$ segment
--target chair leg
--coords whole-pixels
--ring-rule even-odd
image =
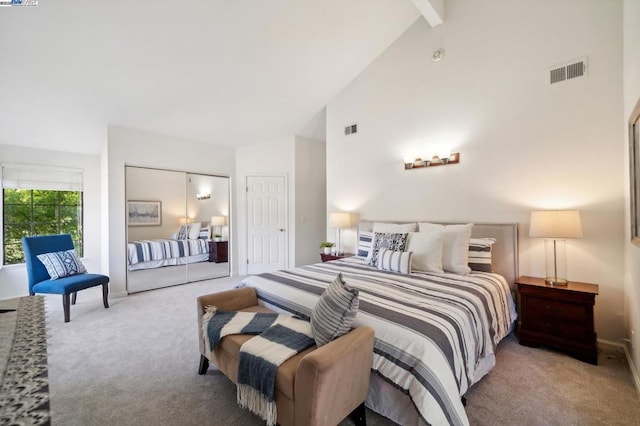
[[[73,292],[72,294],[71,303],[73,305],[77,304],[76,303],[77,296],[77,292]]]
[[[108,285],[108,283],[106,283],[102,285],[103,301],[104,306],[105,308],[109,308],[108,297],[109,290]]]
[[[366,426],[366,415],[365,404],[364,402],[361,404],[349,414],[349,417],[353,422],[356,426]]]
[[[70,322],[70,294],[63,294],[63,306],[65,322]]]
[[[206,374],[207,371],[209,366],[209,361],[203,354],[202,356],[201,354],[199,367],[198,374],[202,375]]]

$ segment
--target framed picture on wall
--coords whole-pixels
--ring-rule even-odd
[[[640,100],[639,98],[629,118],[629,141],[630,173],[630,195],[631,217],[631,241],[636,245],[640,246],[640,163]]]
[[[160,226],[162,223],[162,212],[161,201],[127,201],[127,220],[129,226]]]

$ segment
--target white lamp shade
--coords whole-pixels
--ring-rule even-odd
[[[224,216],[212,216],[210,225],[215,226],[225,226],[226,224],[226,217]]]
[[[551,238],[561,239],[564,238],[581,238],[583,236],[579,212],[575,210],[556,210],[552,211],[535,211],[531,212],[529,237]]]
[[[345,228],[349,228],[352,226],[351,219],[351,214],[347,212],[330,212],[328,218],[328,226],[331,228],[339,228],[337,229]]]

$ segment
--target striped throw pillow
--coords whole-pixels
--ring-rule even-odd
[[[176,236],[176,240],[184,240],[188,239],[190,230],[190,225],[181,225],[178,231]]]
[[[210,227],[208,226],[204,227],[202,227],[199,232],[199,239],[209,239],[210,235]]]
[[[411,274],[411,268],[412,252],[403,252],[390,250],[382,247],[378,253],[377,266],[379,270],[382,270],[394,272],[398,272],[404,274]]]
[[[337,278],[325,289],[312,312],[310,322],[312,331],[317,347],[319,347],[349,332],[354,319],[358,311],[359,303],[359,293],[357,289],[347,286],[340,273]]]
[[[358,237],[358,247],[357,256],[363,257],[367,258],[371,249],[373,237],[373,232],[361,231]]]
[[[52,280],[69,276],[86,273],[87,272],[84,266],[78,257],[74,249],[37,255],[37,257],[44,265],[48,273]]]
[[[492,245],[497,241],[492,238],[471,238],[469,242],[468,261],[469,266],[473,271],[488,272],[492,272]]]

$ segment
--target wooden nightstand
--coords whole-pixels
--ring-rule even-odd
[[[213,262],[218,263],[228,262],[228,241],[217,241],[209,240],[209,262]]]
[[[326,254],[322,253],[320,254],[322,262],[326,262],[353,256],[353,254],[347,253],[336,255],[338,254],[332,255],[334,254]]]
[[[597,346],[593,310],[596,296],[599,290],[598,285],[589,283],[571,282],[566,286],[551,286],[545,283],[544,279],[531,277],[520,277],[516,282],[518,293],[519,310],[518,335],[520,343],[527,346],[547,346],[567,353],[583,361],[597,365]]]

